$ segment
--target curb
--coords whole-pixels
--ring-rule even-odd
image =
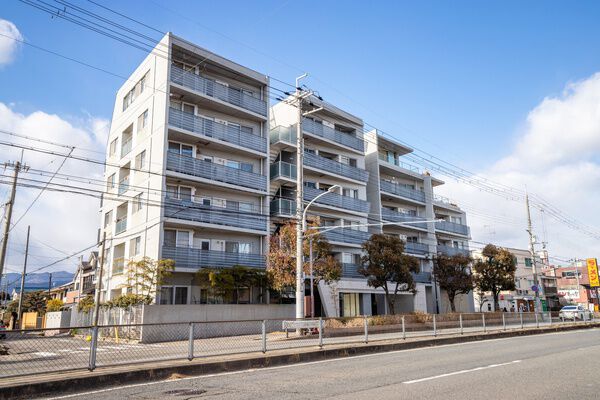
[[[83,388],[88,391],[99,388],[167,379],[175,377],[202,376],[202,375],[269,367],[367,354],[479,341],[492,339],[534,335],[557,332],[587,329],[600,327],[600,322],[584,325],[557,326],[519,330],[469,334],[461,336],[438,337],[407,341],[398,339],[367,343],[356,343],[333,345],[320,349],[304,351],[300,348],[273,351],[264,355],[260,353],[250,353],[242,355],[228,355],[229,359],[208,361],[201,358],[191,361],[179,360],[168,362],[158,362],[99,368],[95,371],[80,370],[71,372],[32,376],[37,381],[10,383],[6,386],[0,386],[0,400],[9,399],[26,399],[59,394],[75,394]]]

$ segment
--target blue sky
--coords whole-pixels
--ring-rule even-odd
[[[600,55],[596,48],[600,33],[600,3],[591,1],[568,2],[550,1],[413,1],[362,2],[354,1],[162,1],[96,1],[163,31],[170,31],[213,51],[266,74],[290,83],[303,71],[312,74],[306,83],[329,101],[398,138],[467,169],[492,176],[502,182],[540,192],[569,215],[599,227],[600,217],[584,212],[597,206],[591,201],[600,195],[600,139],[592,142],[587,138],[600,138],[599,100],[594,93],[600,93]],[[122,80],[26,46],[20,46],[13,62],[0,66],[0,102],[26,116],[37,111],[54,114],[76,126],[88,123],[85,119],[110,120],[115,94]],[[145,56],[143,52],[46,14],[15,0],[6,0],[0,10],[0,18],[14,23],[27,41],[127,77]],[[475,239],[521,248],[527,245],[522,225],[524,205],[483,197],[467,188],[450,184],[442,190],[465,206]],[[547,238],[561,257],[593,256],[598,243],[565,228],[546,219]],[[529,160],[527,147],[542,149],[557,143],[556,147],[568,149],[549,164],[542,151]],[[534,223],[541,236],[542,224],[540,214],[534,210]],[[93,239],[98,222],[94,219],[85,230]],[[98,10],[90,1],[71,0],[84,7]],[[582,146],[574,148],[560,142],[565,138]],[[59,246],[71,250],[81,247],[79,242]],[[505,225],[490,218],[488,214],[501,215]],[[581,160],[572,160],[577,151],[586,151]],[[158,39],[158,33],[137,27]],[[47,242],[54,240],[55,234],[49,230]],[[38,212],[50,215],[41,203]],[[579,182],[583,170],[587,173],[585,182]],[[272,82],[275,87],[286,88],[282,83]]]

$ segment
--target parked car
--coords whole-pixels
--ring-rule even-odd
[[[560,310],[559,314],[559,318],[563,321],[566,319],[576,320],[591,319],[591,312],[582,306],[580,305],[574,305],[570,306],[565,306]]]

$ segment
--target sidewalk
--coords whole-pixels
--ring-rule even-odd
[[[184,360],[164,361],[107,367],[100,367],[92,372],[82,369],[70,371],[4,378],[0,380],[0,399],[37,398],[45,395],[75,393],[79,391],[109,386],[114,386],[137,383],[152,380],[175,379],[187,376],[195,376],[230,371],[257,368],[365,354],[482,340],[527,335],[600,327],[600,321],[584,325],[578,324],[519,329],[507,331],[494,331],[471,333],[466,331],[464,335],[455,333],[441,334],[437,337],[419,337],[403,339],[385,339],[375,340],[371,337],[369,343],[349,343],[329,344],[322,349],[317,346],[273,350],[264,355],[261,351],[232,355],[221,355],[203,357],[188,361]]]

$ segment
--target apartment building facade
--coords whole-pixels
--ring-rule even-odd
[[[112,299],[129,291],[127,262],[147,257],[155,260],[163,258],[176,260],[175,271],[155,294],[155,301],[160,304],[184,304],[220,302],[219,298],[199,284],[196,272],[203,267],[220,268],[242,265],[265,269],[265,255],[268,244],[268,161],[269,154],[268,131],[268,77],[233,62],[168,33],[146,58],[117,93],[107,153],[106,181],[107,186],[101,209],[102,217],[101,234],[107,233],[102,300]],[[237,295],[240,303],[262,302],[264,297],[258,288],[250,288]]]

